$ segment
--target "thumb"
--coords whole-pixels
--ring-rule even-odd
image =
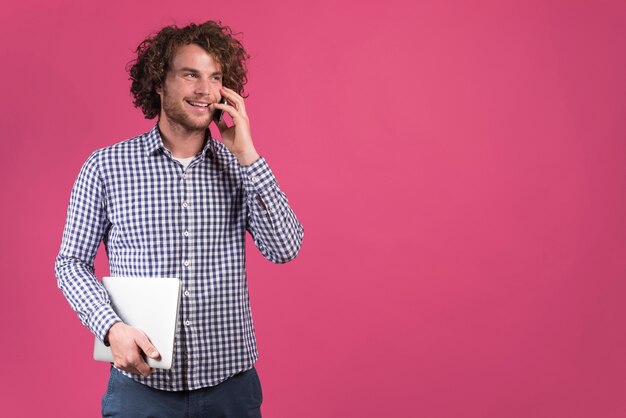
[[[158,359],[160,356],[159,352],[149,340],[147,336],[141,332],[135,339],[136,343],[147,356],[153,359]]]

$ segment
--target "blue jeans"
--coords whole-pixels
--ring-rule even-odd
[[[259,378],[255,368],[240,373],[215,386],[196,390],[172,392],[155,389],[136,382],[132,379],[125,376],[112,366],[107,391],[102,400],[102,417],[150,418],[210,418],[261,418],[262,391]]]

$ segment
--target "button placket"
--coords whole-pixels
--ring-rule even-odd
[[[190,285],[189,268],[191,264],[190,257],[190,241],[189,225],[191,213],[190,214],[189,192],[191,185],[187,188],[189,181],[189,175],[188,170],[192,167],[188,167],[182,175],[180,183],[181,195],[181,202],[182,220],[180,228],[181,250],[181,278],[181,285],[184,286],[184,294],[186,297],[181,302],[181,313],[185,319],[183,323],[186,329],[191,333],[191,312],[190,301],[188,297],[190,293],[188,289]],[[185,355],[185,361],[189,368],[189,356]],[[190,349],[186,346],[185,351]],[[186,339],[190,342],[191,338]]]

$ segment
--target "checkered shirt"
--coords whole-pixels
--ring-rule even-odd
[[[164,146],[157,125],[151,131],[94,152],[83,165],[72,190],[60,251],[56,259],[55,272],[59,287],[81,320],[99,339],[103,340],[111,326],[120,319],[111,308],[107,293],[94,274],[94,260],[100,242],[104,241],[112,276],[151,277],[176,277],[181,279],[182,291],[175,342],[173,367],[169,370],[157,370],[148,377],[125,373],[137,381],[155,388],[169,391],[190,390],[216,385],[237,373],[251,368],[258,356],[249,300],[246,272],[245,231],[249,231],[256,246],[264,257],[275,263],[286,263],[298,255],[304,232],[263,156],[250,166],[241,166],[235,156],[207,132],[204,148],[185,169]]]

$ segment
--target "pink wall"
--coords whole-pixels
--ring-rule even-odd
[[[626,53],[626,7],[619,1],[492,1],[368,2],[319,0],[315,2],[190,2],[93,2],[13,0],[3,5],[0,19],[1,105],[2,266],[0,310],[2,370],[0,415],[9,416],[97,417],[109,367],[91,360],[92,335],[82,327],[57,288],[52,266],[60,243],[70,189],[80,167],[91,151],[140,133],[152,127],[131,104],[125,66],[142,37],[166,24],[218,18],[242,33],[252,56],[248,106],[256,146],[269,161],[306,230],[302,252],[293,263],[278,267],[267,262],[250,246],[249,274],[260,353],[258,367],[264,385],[266,417],[576,418],[626,417],[626,185]],[[97,274],[106,275],[106,258],[100,254]]]

